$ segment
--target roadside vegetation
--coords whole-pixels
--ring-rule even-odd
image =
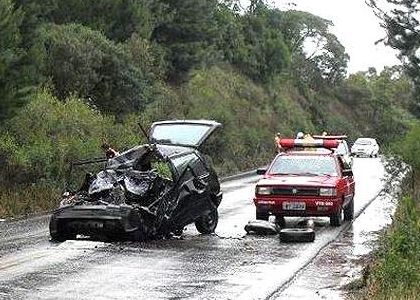
[[[419,154],[420,148],[420,124],[418,120],[420,113],[420,59],[419,54],[420,42],[419,38],[420,32],[418,14],[420,7],[419,1],[400,1],[388,0],[378,1],[370,0],[370,4],[380,18],[383,26],[387,30],[387,35],[384,39],[387,45],[399,50],[401,59],[406,73],[409,77],[414,90],[409,110],[416,117],[416,121],[411,122],[408,130],[391,145],[391,151],[399,156],[412,167],[412,175],[407,185],[404,197],[400,202],[392,225],[383,237],[380,249],[376,254],[373,263],[366,269],[369,270],[363,278],[360,290],[351,295],[351,298],[362,299],[418,299],[420,294],[420,158]]]
[[[205,150],[212,157],[220,176],[256,167],[267,162],[274,154],[273,138],[276,132],[292,137],[297,131],[316,132],[347,133],[353,140],[360,135],[375,136],[383,146],[404,133],[415,116],[412,79],[403,67],[388,67],[379,73],[373,69],[346,76],[348,55],[338,39],[331,32],[331,22],[306,12],[278,10],[261,0],[253,0],[248,8],[241,9],[238,1],[230,0],[156,0],[134,1],[112,0],[95,1],[75,0],[0,0],[0,164],[0,218],[48,210],[56,205],[65,180],[68,163],[74,159],[102,156],[100,145],[106,142],[121,152],[145,140],[137,123],[147,127],[154,121],[166,119],[205,118],[218,120],[224,127],[217,133]],[[306,48],[307,43],[312,43],[314,47]]]
[[[412,168],[412,174],[405,186],[405,192],[403,197],[399,203],[392,225],[385,233],[381,240],[380,248],[375,253],[373,262],[366,269],[365,276],[360,281],[350,284],[353,286],[359,286],[360,289],[351,294],[351,299],[417,299],[420,292],[420,160],[418,153],[420,146],[420,123],[414,123],[405,137],[394,144],[393,147],[394,153],[400,154],[404,161],[410,164]]]

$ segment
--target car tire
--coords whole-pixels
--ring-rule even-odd
[[[214,208],[207,214],[199,217],[195,222],[195,226],[198,232],[202,234],[209,234],[214,233],[218,223],[218,213],[217,208]]]
[[[50,230],[50,233],[51,241],[56,242],[63,242],[67,240],[72,240],[76,239],[76,234],[72,234],[66,233],[59,231],[51,232]]]
[[[67,240],[77,239],[76,238],[76,234],[71,234],[62,230],[62,226],[60,226],[60,224],[55,223],[57,222],[54,217],[50,220],[49,227],[49,229],[50,233],[51,241],[56,242],[63,242]],[[55,230],[54,228],[55,226]]]
[[[267,213],[263,213],[256,211],[256,218],[257,220],[261,220],[268,221],[269,219],[269,214]]]
[[[343,213],[343,209],[344,208],[340,207],[339,211],[330,216],[330,225],[334,227],[338,227],[342,225],[344,218]]]
[[[56,232],[54,233],[50,232],[51,241],[56,242],[63,242],[67,240],[75,239],[75,236],[66,235],[60,232]]]
[[[284,216],[276,216],[275,221],[275,222],[277,225],[278,226],[281,228],[282,228],[286,227],[286,223],[285,218]]]
[[[344,221],[350,221],[354,219],[354,199],[353,197],[344,209]]]
[[[315,239],[315,233],[313,229],[311,228],[286,228],[281,230],[280,231],[279,236],[280,242],[313,242]]]
[[[137,229],[129,234],[128,238],[130,241],[137,242],[144,241],[146,238],[144,233],[141,229]]]

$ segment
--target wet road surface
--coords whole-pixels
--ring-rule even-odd
[[[215,235],[200,235],[193,226],[188,226],[180,239],[173,239],[140,243],[109,243],[81,240],[57,244],[49,242],[48,227],[48,216],[43,216],[27,220],[0,223],[0,299],[280,299],[292,297],[306,299],[298,291],[306,290],[303,295],[310,295],[317,288],[308,282],[320,276],[311,270],[318,264],[327,265],[318,259],[325,257],[325,252],[346,234],[352,234],[356,227],[348,223],[338,228],[330,227],[328,218],[315,218],[316,239],[314,243],[296,244],[281,244],[276,236],[247,236],[243,228],[248,221],[255,218],[255,211],[252,201],[257,176],[251,176],[221,184],[225,195],[219,210],[220,218]],[[353,223],[362,228],[376,212],[365,208],[383,191],[385,171],[380,159],[355,159],[354,170],[356,183],[355,204],[355,216],[362,216]],[[287,218],[287,226],[293,226],[300,218]],[[356,244],[357,240],[349,238],[345,243]],[[323,271],[330,274],[331,268]],[[389,222],[383,217],[383,224]],[[306,283],[306,287],[302,287],[302,282]]]

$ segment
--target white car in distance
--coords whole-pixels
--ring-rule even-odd
[[[356,157],[360,156],[369,157],[377,157],[378,155],[379,150],[379,146],[375,138],[358,138],[355,142],[351,148],[351,155],[355,156]]]

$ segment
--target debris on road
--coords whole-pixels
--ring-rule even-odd
[[[313,242],[315,239],[315,233],[313,229],[311,228],[287,228],[280,230],[279,237],[279,238],[281,242]]]
[[[244,229],[248,234],[252,234],[252,233],[260,235],[273,235],[278,234],[279,230],[278,226],[274,223],[268,221],[260,220],[252,220],[254,221],[249,221],[247,225],[245,225]]]

